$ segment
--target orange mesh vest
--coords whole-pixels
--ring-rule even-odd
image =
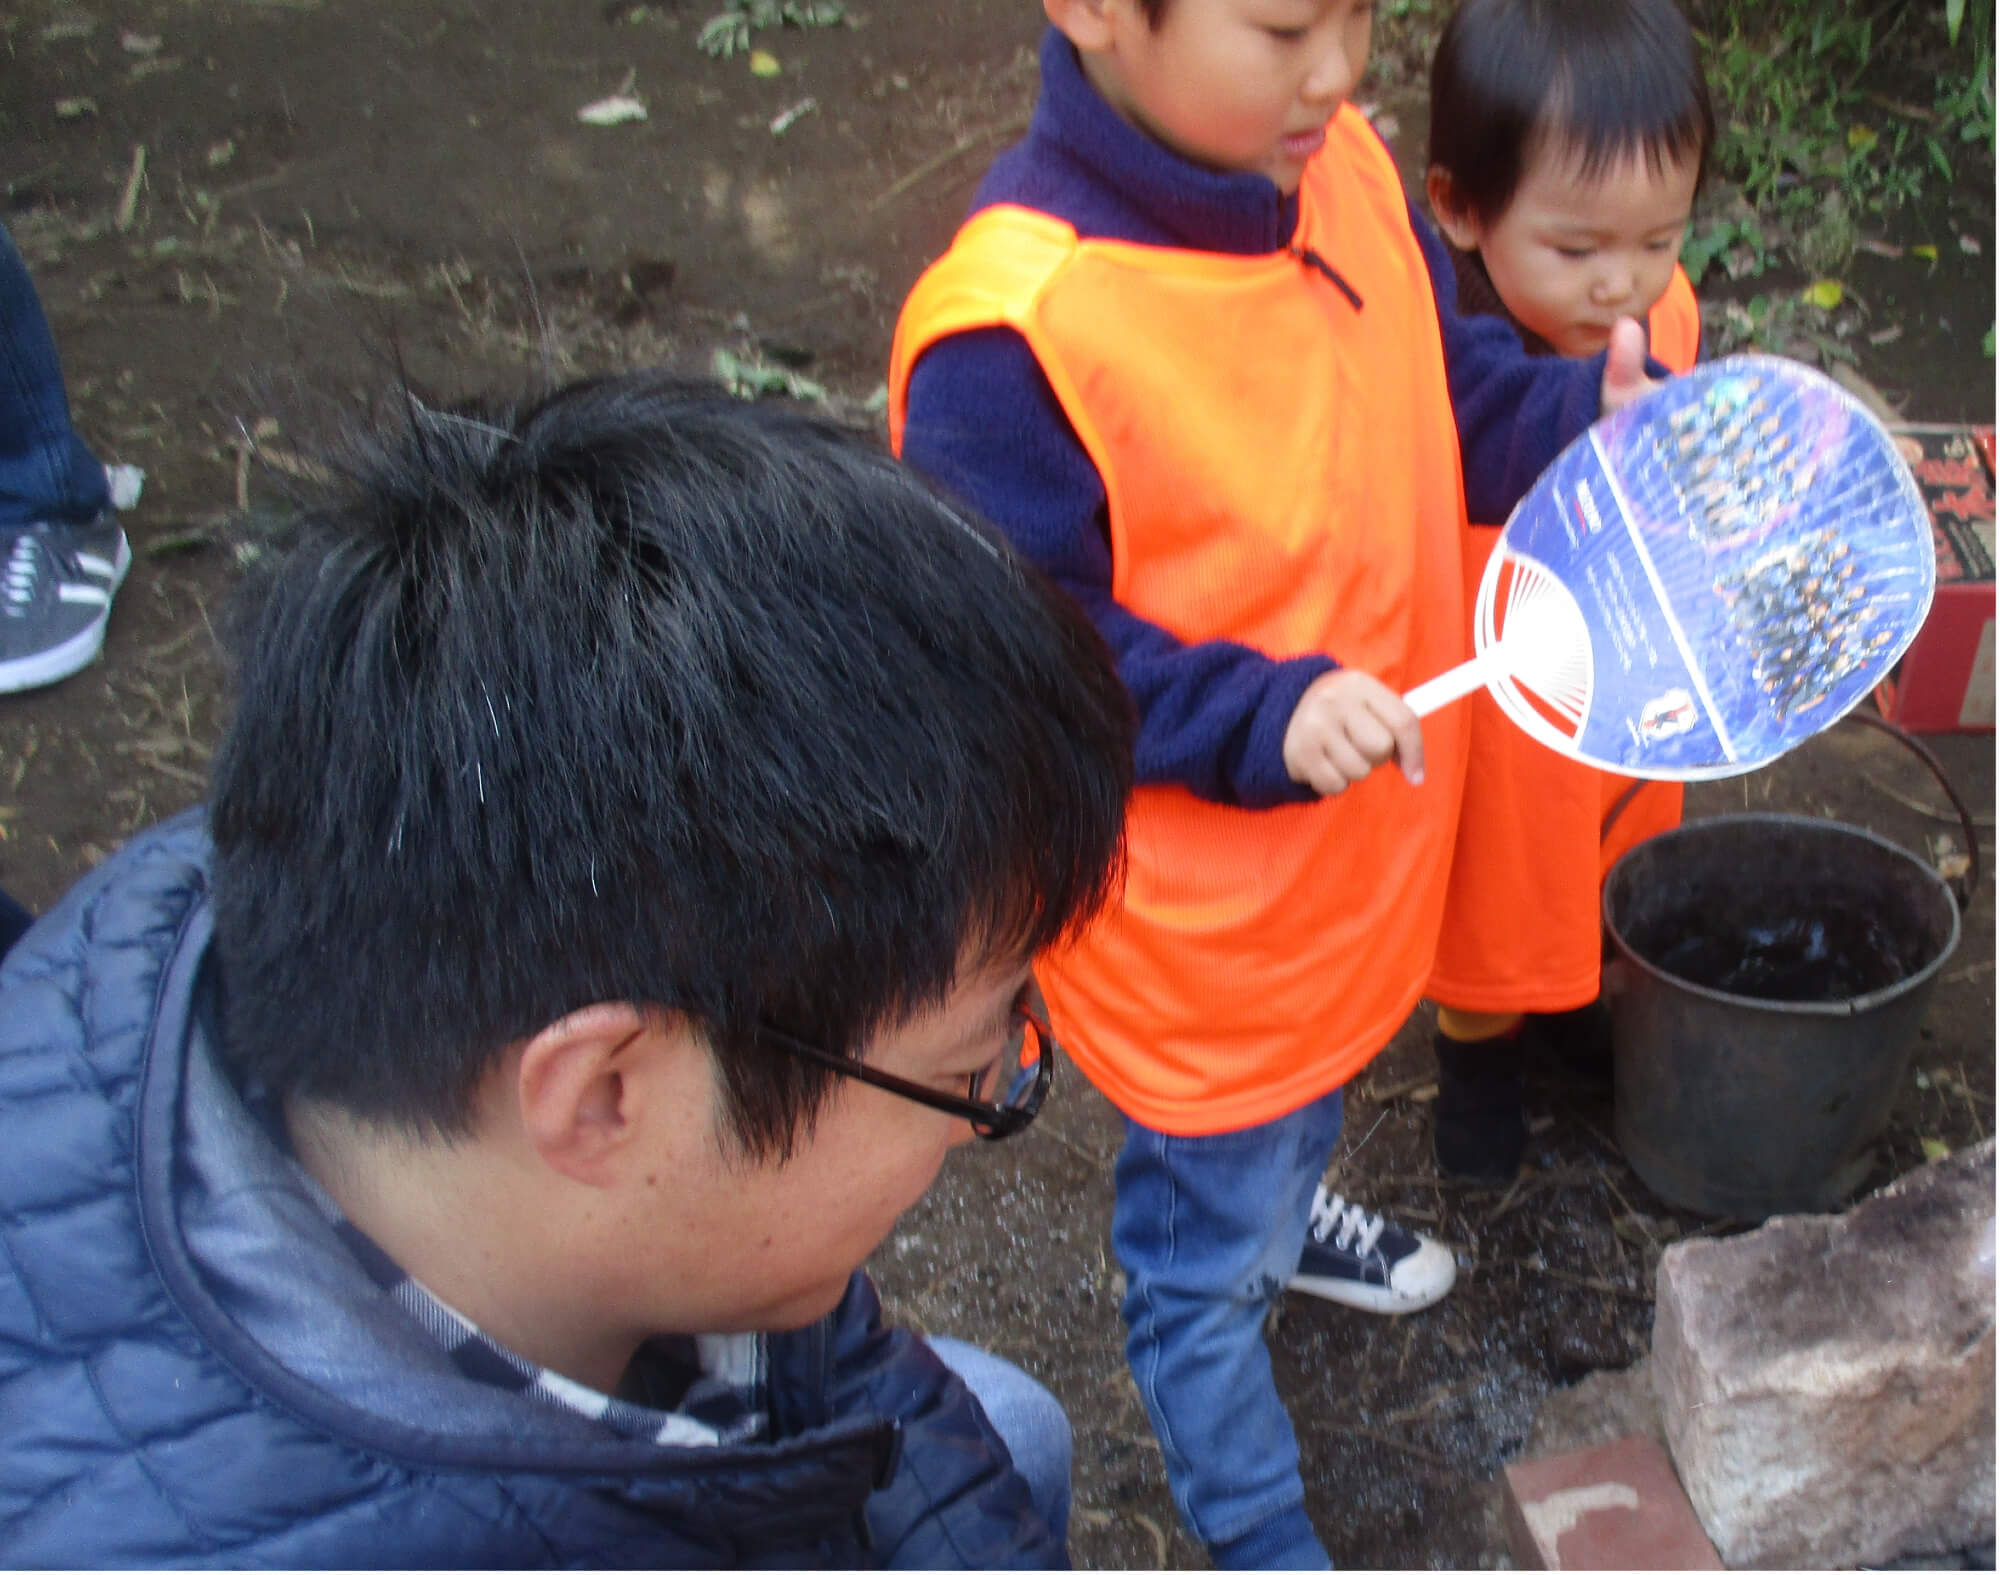
[[[1588,1003],[1598,995],[1601,948],[1600,886],[1603,874],[1631,845],[1680,823],[1683,793],[1679,783],[1647,782],[1625,806],[1607,836],[1601,822],[1634,783],[1565,759],[1523,735],[1482,691],[1468,699],[1472,736],[1464,799],[1435,971],[1428,992],[1443,1005],[1483,1013],[1565,1010]],[[1651,354],[1676,373],[1690,369],[1698,352],[1700,324],[1697,302],[1685,273],[1677,266],[1667,291],[1648,316]],[[1475,526],[1466,553],[1466,586],[1471,600],[1500,533],[1497,527]]]
[[[926,347],[949,334],[1003,324],[1026,338],[1107,492],[1115,599],[1189,643],[1228,638],[1281,658],[1322,651],[1401,690],[1462,660],[1470,648],[1461,563],[1464,511],[1459,455],[1430,280],[1393,163],[1358,112],[1344,108],[1304,178],[1294,251],[1244,257],[1085,239],[1049,215],[1009,206],[979,212],[916,286],[898,323],[890,377],[891,438],[900,448],[909,372]],[[1391,1038],[1418,999],[1431,968],[1462,778],[1467,720],[1459,706],[1425,722],[1426,783],[1412,789],[1390,765],[1334,799],[1256,811],[1213,805],[1174,785],[1141,786],[1131,808],[1124,896],[1078,943],[1042,961],[1040,974],[1060,1036],[1086,1074],[1122,1110],[1152,1129],[1189,1136],[1234,1130],[1284,1115],[1343,1083]],[[1319,255],[1359,294],[1360,310],[1304,256]]]

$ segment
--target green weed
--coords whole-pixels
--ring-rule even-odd
[[[1809,267],[1839,267],[1851,248],[1857,221],[1891,213],[1921,198],[1933,184],[1951,184],[1962,156],[1994,157],[1992,0],[1697,0],[1694,9],[1720,125],[1713,159],[1719,175],[1740,187],[1751,206],[1775,219]],[[1904,66],[1918,60],[1935,81],[1932,106],[1911,105],[1881,90],[1882,67],[1892,60]]]
[[[1692,284],[1698,287],[1711,267],[1720,266],[1730,278],[1755,277],[1762,274],[1771,259],[1761,227],[1754,218],[1729,217],[1691,229],[1681,251],[1680,260]]]
[[[739,355],[726,348],[718,347],[711,356],[711,373],[736,397],[753,401],[769,394],[783,395],[799,401],[824,404],[829,397],[824,385],[755,354]]]
[[[728,0],[726,8],[705,23],[696,38],[697,46],[712,56],[725,59],[748,49],[753,32],[782,26],[807,27],[832,27],[848,21],[846,9],[841,0]]]
[[[1703,304],[1704,349],[1711,358],[1747,350],[1768,352],[1831,368],[1837,362],[1853,366],[1858,359],[1832,309],[1816,303],[1807,292],[1760,292],[1743,301],[1727,300]]]

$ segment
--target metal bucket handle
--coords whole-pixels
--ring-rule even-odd
[[[1969,868],[1964,876],[1943,881],[1962,913],[1969,907],[1980,879],[1980,856],[1976,826],[1972,815],[1935,754],[1904,728],[1868,711],[1857,709],[1847,713],[1843,720],[1861,723],[1889,735],[1917,756],[1938,781],[1959,817],[1964,834]],[[1613,804],[1604,817],[1600,829],[1601,838],[1606,838],[1635,796],[1647,784],[1641,780],[1633,782]]]
[[[1940,785],[1960,819],[1968,860],[1965,876],[1945,880],[1962,914],[1970,905],[1980,879],[1980,850],[1974,818],[1935,754],[1906,729],[1871,712],[1857,708],[1846,715],[1843,720],[1861,723],[1894,738],[1917,757],[1929,770]]]

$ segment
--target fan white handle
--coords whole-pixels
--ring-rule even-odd
[[[1508,668],[1500,646],[1496,644],[1472,659],[1416,686],[1402,697],[1419,719],[1486,686],[1491,679],[1506,674]]]

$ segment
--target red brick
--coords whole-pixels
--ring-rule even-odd
[[[1684,1493],[1665,1451],[1650,1437],[1632,1435],[1599,1447],[1527,1461],[1505,1468],[1506,1512],[1514,1560],[1520,1568],[1563,1569],[1721,1569],[1721,1564]]]

